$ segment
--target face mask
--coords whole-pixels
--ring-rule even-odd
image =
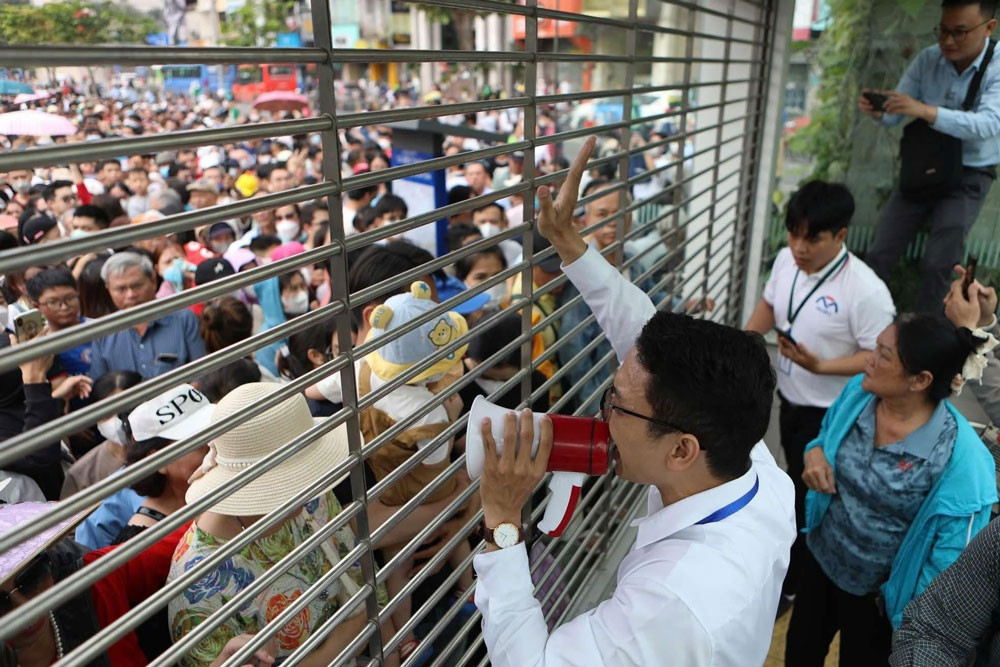
[[[312,267],[302,267],[300,271],[307,285],[309,285],[312,283],[313,271]]]
[[[28,194],[30,187],[30,181],[21,179],[19,179],[12,182],[11,184],[14,190],[19,194]]]
[[[308,292],[304,290],[300,290],[290,297],[282,297],[282,303],[285,312],[290,315],[301,315],[308,311],[309,305]]]
[[[484,238],[486,238],[498,234],[502,231],[498,224],[492,223],[485,223],[477,226]]]
[[[252,169],[254,165],[254,160],[251,158],[246,158],[239,161],[239,166],[241,171],[246,171]]]
[[[176,292],[183,291],[183,271],[187,262],[182,258],[175,258],[170,266],[163,274],[163,278],[172,285]]]
[[[85,238],[91,235],[93,233],[87,230],[77,229],[73,229],[70,233],[69,237],[73,239],[81,238]]]
[[[214,242],[210,244],[210,246],[213,252],[218,255],[222,255],[229,248],[230,242]]]
[[[7,327],[9,320],[9,313],[7,304],[0,306],[0,329],[3,329]]]
[[[318,146],[322,144],[322,136],[318,134],[310,135],[310,144],[314,146]]]
[[[507,287],[505,283],[500,283],[488,289],[485,293],[489,295],[490,298],[485,307],[491,309],[499,309],[500,305],[507,294]]]
[[[276,223],[275,225],[277,234],[283,243],[287,243],[297,240],[300,232],[300,224],[294,221],[283,220]]]
[[[97,423],[98,432],[107,440],[120,445],[127,444],[127,437],[122,427],[120,418],[114,417],[108,420]]]

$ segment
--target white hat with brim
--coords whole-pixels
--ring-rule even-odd
[[[181,384],[137,406],[128,416],[130,426],[134,440],[140,442],[155,437],[176,441],[190,437],[205,429],[211,422],[214,406],[203,394],[190,384]]]
[[[187,503],[193,503],[235,478],[242,472],[314,426],[324,422],[326,418],[312,418],[304,395],[296,394],[254,417],[242,421],[210,443],[211,450],[194,476],[186,494]],[[313,441],[284,461],[238,489],[210,508],[214,513],[236,516],[250,516],[268,513],[310,485],[348,457],[348,428],[343,424]],[[236,388],[219,401],[212,414],[212,422],[217,422],[254,404],[282,387],[276,383],[249,383]],[[342,478],[330,482],[328,489],[339,483]]]

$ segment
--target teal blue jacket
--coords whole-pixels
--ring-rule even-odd
[[[972,538],[988,523],[992,506],[997,500],[997,485],[994,460],[969,422],[948,402],[947,407],[959,426],[950,460],[919,509],[894,559],[888,580],[882,587],[888,617],[895,628],[901,623],[904,606],[924,590],[936,576],[955,561]],[[824,417],[819,436],[806,446],[805,452],[820,446],[836,475],[836,458],[839,447],[872,395],[861,388],[862,375],[851,379]],[[832,499],[831,495],[809,490],[805,500],[806,524],[803,532],[809,532],[821,523]]]

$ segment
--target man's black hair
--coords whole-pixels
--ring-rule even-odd
[[[696,437],[706,453],[708,467],[715,476],[724,480],[735,479],[749,470],[751,450],[763,437],[768,427],[776,379],[764,341],[760,335],[743,331],[711,321],[660,311],[645,324],[636,342],[639,364],[651,375],[645,393],[653,412],[649,416],[675,425]],[[648,432],[655,438],[670,432],[668,428],[648,421]]]
[[[25,283],[29,298],[33,301],[37,302],[46,290],[57,287],[67,287],[77,290],[77,283],[72,273],[67,267],[50,267],[36,274]]]
[[[494,207],[500,210],[501,214],[505,215],[505,211],[503,207],[497,202],[493,201],[476,208],[471,212],[474,214],[488,209]]]
[[[465,201],[472,197],[472,191],[470,187],[466,185],[457,185],[448,190],[448,204],[450,205]]]
[[[401,212],[403,218],[407,218],[408,208],[406,203],[401,197],[390,194],[385,194],[379,200],[375,208],[376,217],[380,217],[388,213],[395,212]]]
[[[979,5],[981,15],[985,18],[992,18],[996,16],[998,2],[995,0],[943,0],[941,4],[941,8],[960,7],[975,5]]]
[[[112,159],[108,159],[97,162],[96,171],[99,172],[108,164],[114,164],[119,166],[119,170],[121,168],[121,164],[118,160]]]
[[[347,193],[347,197],[352,200],[357,201],[363,200],[365,196],[369,194],[373,197],[378,193],[378,186],[373,184],[373,185],[364,186],[350,191]]]
[[[87,204],[76,207],[74,211],[74,217],[78,216],[83,217],[88,217],[93,219],[96,225],[104,229],[110,225],[110,218],[105,210],[92,204]]]
[[[361,290],[390,281],[403,273],[433,261],[434,257],[425,250],[405,241],[391,241],[383,245],[373,245],[366,250],[350,268],[348,276],[348,286],[351,293],[355,293]],[[373,300],[356,307],[357,315],[360,316],[365,306],[373,302],[380,303],[391,295],[409,292],[410,283],[397,286],[393,291],[380,295]],[[442,280],[446,278],[442,269],[428,274]],[[331,275],[335,275],[334,267],[331,267]]]
[[[265,234],[261,234],[251,240],[249,244],[250,249],[255,252],[260,252],[270,247],[281,245],[281,241],[279,237],[275,235]]]
[[[366,205],[356,211],[353,223],[355,229],[362,232],[368,230],[373,225],[375,220],[378,216],[375,208],[369,205]]]
[[[68,180],[57,180],[44,187],[43,194],[43,198],[46,202],[50,202],[54,200],[56,191],[59,189],[67,187],[73,187],[73,183]]]
[[[465,223],[457,223],[449,226],[447,233],[447,246],[450,253],[462,247],[465,239],[471,236],[477,236],[482,239],[482,234],[478,228],[474,225]]]
[[[793,194],[788,204],[785,223],[786,229],[794,234],[800,231],[805,226],[805,237],[814,238],[823,232],[828,231],[834,235],[841,230],[848,227],[855,209],[855,201],[847,187],[841,184],[816,180],[806,183]]]

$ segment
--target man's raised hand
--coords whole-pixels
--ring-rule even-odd
[[[539,204],[537,227],[540,234],[550,241],[566,265],[572,263],[586,252],[587,246],[573,225],[573,212],[577,202],[581,179],[596,142],[595,137],[590,137],[585,143],[573,163],[555,201],[552,198],[549,186],[539,186],[537,193]]]

